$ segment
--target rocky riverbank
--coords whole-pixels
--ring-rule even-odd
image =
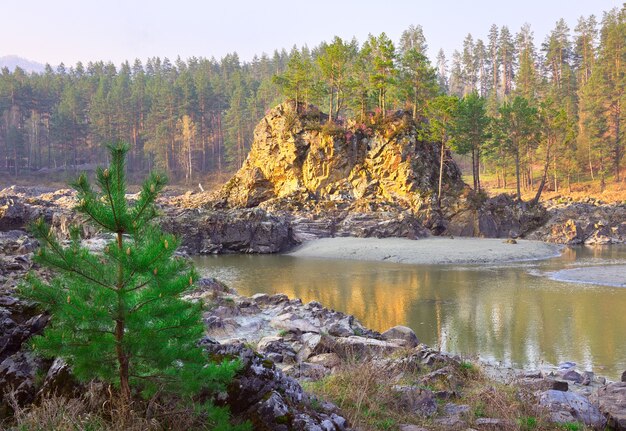
[[[381,334],[365,327],[352,316],[328,309],[318,302],[303,303],[298,299],[290,299],[284,295],[257,294],[250,298],[240,296],[217,282],[206,280],[203,288],[193,294],[192,299],[209,299],[213,305],[204,315],[210,338],[219,343],[217,349],[242,345],[254,347],[286,375],[315,387],[315,382],[332,380],[333,376],[342,375],[355,364],[361,369],[384,376],[395,403],[391,408],[404,413],[413,423],[398,425],[398,429],[412,430],[411,426],[425,426],[429,429],[464,429],[471,427],[482,429],[518,429],[519,424],[504,413],[502,417],[476,417],[470,388],[473,384],[467,381],[468,360],[440,352],[421,344],[412,329],[401,326],[394,327]],[[593,429],[603,429],[607,423],[619,430],[626,429],[626,382],[612,383],[594,373],[579,371],[574,363],[566,363],[542,370],[516,370],[476,363],[488,378],[480,384],[493,390],[501,383],[514,388],[518,397],[527,403],[538,417],[544,417],[548,422],[563,423],[580,422]]]
[[[547,220],[542,226],[527,235],[527,239],[534,239],[549,242],[572,245],[600,245],[626,243],[626,202],[616,203],[607,203],[590,197],[580,201],[562,198],[548,201],[544,203],[548,215]]]
[[[342,207],[341,203],[331,203],[326,211],[308,209],[292,212],[272,207],[269,203],[252,208],[206,208],[209,195],[204,193],[188,193],[183,195],[173,195],[162,197],[159,203],[163,213],[162,222],[164,229],[182,237],[182,250],[189,255],[223,253],[269,253],[284,252],[307,240],[334,237],[391,237],[415,239],[431,236],[431,232],[425,228],[417,217],[409,211],[386,207],[377,211],[361,212]],[[571,245],[595,245],[626,243],[626,205],[617,203],[607,204],[595,201],[585,202],[548,202],[545,209],[532,216],[510,198],[498,197],[487,201],[483,204],[487,210],[478,213],[467,210],[459,213],[453,220],[465,220],[456,224],[450,224],[446,236],[484,236],[488,237],[511,236],[553,243]],[[69,189],[58,190],[41,187],[27,187],[11,186],[0,191],[0,230],[24,230],[27,224],[40,217],[46,219],[60,236],[68,236],[70,224],[78,222],[73,211],[75,193]],[[520,230],[519,218],[523,216],[532,218],[523,222],[526,228],[540,219],[546,219],[547,223],[528,231]],[[97,234],[96,229],[82,224],[83,234],[88,238]],[[496,220],[508,220],[513,224],[506,227]]]
[[[269,296],[261,293],[250,298],[242,297],[215,280],[202,278],[188,300],[205,300],[209,307],[204,314],[208,335],[200,342],[216,358],[239,357],[244,365],[235,381],[220,399],[229,406],[237,418],[251,420],[258,430],[345,430],[362,420],[351,407],[324,391],[363,376],[363,370],[391,396],[378,401],[394,414],[395,428],[403,430],[428,429],[519,429],[517,410],[494,410],[481,405],[476,397],[476,391],[504,402],[512,392],[541,421],[562,423],[582,422],[595,429],[602,429],[606,422],[619,430],[626,429],[626,382],[613,383],[591,373],[577,370],[575,364],[565,363],[552,369],[520,371],[496,367],[436,351],[420,343],[413,331],[405,327],[394,327],[381,334],[365,327],[352,316],[326,308],[318,302],[303,303],[280,294]],[[63,362],[36,358],[22,348],[25,342],[44,328],[49,317],[32,305],[23,303],[14,294],[15,283],[31,268],[30,257],[37,244],[20,231],[0,232],[0,273],[2,284],[0,296],[0,389],[12,388],[14,400],[23,406],[54,393],[70,397],[83,390],[72,379],[71,372]],[[5,417],[12,412],[5,397],[0,414]]]

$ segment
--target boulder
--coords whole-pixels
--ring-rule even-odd
[[[433,416],[437,411],[437,406],[436,399],[432,391],[425,389],[421,389],[414,386],[396,386],[391,387],[394,394],[394,398],[398,408],[410,414],[415,414],[419,416],[428,417]]]
[[[316,353],[321,349],[322,344],[322,336],[316,333],[310,332],[302,334],[300,338],[301,346],[297,353],[298,362],[302,362],[307,360],[310,356]]]
[[[420,427],[416,425],[408,424],[400,424],[398,428],[399,430],[400,431],[428,431],[427,429]]]
[[[9,392],[12,392],[12,396],[19,406],[24,406],[34,401],[36,393],[35,377],[37,372],[42,366],[42,361],[29,352],[20,351],[6,358],[0,363],[0,402],[0,420],[12,414],[9,401]]]
[[[588,426],[598,430],[603,430],[607,423],[607,421],[596,405],[592,404],[586,397],[572,392],[565,392],[553,390],[549,390],[541,393],[539,397],[539,405],[546,409],[552,422],[561,423],[581,422]]]
[[[328,328],[328,333],[333,336],[340,337],[345,337],[355,335],[354,331],[351,326],[350,321],[353,316],[349,316],[331,324]]]
[[[461,198],[461,202],[457,203],[456,211],[450,215],[446,233],[456,236],[468,236],[492,238],[514,238],[525,235],[545,223],[547,216],[545,209],[540,205],[535,205],[528,203],[518,202],[510,195],[502,194],[491,198],[487,198],[468,190]]]
[[[318,320],[311,320],[311,321],[303,319],[292,313],[286,313],[278,316],[271,320],[270,325],[275,328],[287,331],[302,332],[307,332],[320,333],[320,324]]]
[[[275,362],[292,363],[296,362],[296,353],[291,345],[284,341],[282,337],[272,336],[261,338],[257,346],[258,351],[267,355]]]
[[[552,390],[567,392],[569,387],[568,382],[554,379],[552,378],[522,378],[516,380],[515,383],[519,386],[527,389],[532,392]]]
[[[530,234],[527,238],[566,244],[586,244],[591,245],[595,244],[622,243],[626,242],[626,205],[618,203],[605,204],[591,199],[585,199],[578,202],[557,200],[546,202],[548,217],[547,223]]]
[[[284,368],[283,370],[285,374],[291,377],[296,378],[302,381],[316,381],[321,379],[325,377],[330,374],[330,370],[322,365],[320,364],[305,362],[295,364]]]
[[[388,341],[395,340],[402,340],[405,344],[405,346],[411,348],[415,347],[420,343],[415,333],[412,329],[405,326],[398,325],[391,328],[381,334],[383,339]]]
[[[23,202],[19,197],[13,196],[0,197],[0,231],[7,231],[7,230],[24,228],[31,222],[35,220],[42,215],[42,211]]]
[[[315,364],[321,365],[327,368],[331,369],[341,364],[341,358],[335,353],[323,353],[318,355],[312,356],[308,358],[308,362]]]
[[[563,380],[571,381],[577,383],[582,383],[583,381],[583,376],[579,373],[576,371],[572,369],[571,369],[561,374],[563,375],[561,376]]]
[[[181,250],[191,254],[248,253],[274,253],[286,250],[296,244],[289,221],[286,217],[268,213],[260,208],[228,210],[179,209],[169,207],[160,221],[163,229],[178,236],[182,243]]]
[[[323,402],[315,409],[311,408],[309,398],[298,382],[277,368],[270,360],[239,343],[226,345],[214,344],[203,345],[210,357],[239,359],[241,367],[228,387],[225,395],[215,402],[221,404],[227,404],[234,416],[250,421],[256,430],[334,430],[341,431],[347,428],[347,421],[338,415],[334,406],[328,407]]]
[[[617,382],[608,384],[606,386],[599,388],[597,392],[591,396],[591,401],[597,404],[600,411],[608,418],[608,425],[619,431],[626,430],[626,382]]]
[[[357,336],[336,338],[334,342],[333,351],[343,358],[360,358],[378,356],[390,353],[401,348],[399,344],[387,341]]]
[[[476,427],[482,430],[502,430],[515,429],[517,425],[515,421],[497,418],[477,418],[474,423]]]
[[[38,392],[37,397],[41,399],[55,395],[70,398],[74,397],[80,394],[84,387],[78,383],[74,376],[72,375],[70,367],[60,358],[56,358],[48,370],[48,371],[41,387]]]

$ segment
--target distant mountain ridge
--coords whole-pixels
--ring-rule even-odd
[[[28,73],[43,73],[45,69],[45,65],[37,62],[14,55],[8,55],[0,57],[0,69],[7,67],[10,71],[14,71],[16,67],[19,67]]]

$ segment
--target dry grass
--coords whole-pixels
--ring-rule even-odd
[[[355,429],[367,431],[382,430],[398,430],[401,424],[413,424],[431,430],[446,430],[450,428],[436,423],[435,419],[445,416],[444,405],[451,402],[460,405],[469,405],[469,413],[461,416],[469,428],[492,429],[475,425],[478,418],[492,418],[504,420],[495,429],[506,431],[582,431],[587,428],[579,424],[556,425],[548,422],[546,413],[537,409],[532,395],[516,387],[507,385],[488,379],[476,364],[469,362],[463,362],[450,366],[446,374],[432,379],[424,378],[436,368],[425,367],[419,368],[413,367],[401,368],[385,366],[371,362],[363,362],[349,361],[342,364],[337,372],[320,381],[305,384],[306,389],[323,399],[327,399],[340,407],[346,418]],[[434,392],[443,391],[457,394],[451,398],[437,400],[438,408],[437,414],[429,418],[407,412],[399,403],[397,392],[391,388],[395,385],[415,386],[422,389],[428,389]]]
[[[601,189],[600,181],[597,179],[593,181],[590,179],[578,182],[573,182],[569,188],[562,182],[558,191],[554,191],[551,183],[547,183],[541,196],[541,201],[563,198],[570,198],[576,201],[581,201],[589,197],[600,200],[607,203],[621,203],[626,202],[626,179],[616,183],[612,178],[606,180],[605,190]],[[494,176],[490,175],[481,176],[481,185],[488,191],[489,195],[493,196],[501,193],[514,194],[516,185],[514,179],[509,180],[506,188],[498,188],[497,183]],[[539,180],[535,180],[535,190],[526,190],[522,189],[522,198],[525,200],[530,200],[534,198]],[[465,182],[471,184],[472,179],[471,175],[463,177]]]
[[[114,393],[98,384],[92,384],[84,394],[77,398],[68,398],[57,396],[45,398],[27,408],[19,407],[15,397],[9,393],[9,403],[14,413],[13,422],[0,425],[0,429],[8,429],[18,431],[134,431],[165,430],[177,431],[196,430],[208,430],[213,429],[200,414],[194,411],[192,407],[182,408],[173,400],[166,402],[160,400],[136,401],[128,408],[123,407]]]
[[[404,418],[407,414],[394,407],[397,401],[391,388],[392,384],[397,384],[401,376],[389,369],[370,362],[361,364],[353,363],[344,363],[338,372],[322,380],[305,384],[306,389],[323,398],[331,400],[341,408],[346,418],[354,428],[362,430],[378,430],[393,429],[400,419]],[[414,423],[419,418],[412,418]]]

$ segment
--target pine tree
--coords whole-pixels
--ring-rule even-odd
[[[534,101],[538,89],[536,67],[536,54],[533,39],[533,33],[528,24],[524,24],[521,29],[516,38],[519,65],[515,82],[515,93],[520,95],[530,101]]]
[[[494,98],[496,98],[500,79],[500,75],[499,38],[499,29],[494,23],[490,28],[488,36],[488,44],[487,48],[488,52],[488,64],[490,71],[490,83],[489,87],[490,93],[493,93]]]
[[[382,113],[383,118],[385,117],[388,103],[387,93],[391,86],[395,84],[395,76],[398,74],[394,64],[396,57],[394,44],[384,32],[377,37],[370,34],[362,49],[370,59],[372,67],[371,69],[370,82],[373,88],[378,95],[378,106]]]
[[[501,143],[508,152],[513,155],[515,163],[516,185],[516,193],[517,199],[521,201],[521,190],[520,169],[522,162],[522,157],[528,148],[534,148],[537,144],[538,120],[538,114],[537,109],[530,105],[528,100],[520,96],[516,96],[511,103],[506,102],[500,107],[499,112],[500,116],[496,121],[497,126],[500,130],[499,134],[502,138]]]
[[[348,70],[353,59],[356,54],[351,44],[345,43],[340,37],[335,36],[331,44],[323,43],[319,49],[319,54],[316,59],[321,75],[327,86],[329,112],[328,113],[330,121],[337,118],[343,106],[344,99],[346,88],[348,84]]]
[[[488,137],[488,128],[490,120],[486,113],[486,100],[474,92],[460,100],[455,114],[454,141],[453,149],[459,154],[466,154],[471,153],[472,161],[472,170],[474,190],[479,192],[480,188],[480,161],[481,147]]]
[[[448,72],[447,61],[444,50],[440,49],[438,52],[436,61],[437,79],[440,88],[440,92],[447,93],[448,91]]]
[[[76,210],[106,232],[113,234],[114,238],[101,253],[94,253],[81,246],[78,229],[74,229],[69,246],[63,246],[44,222],[39,220],[32,228],[42,245],[36,256],[36,262],[57,272],[57,276],[48,283],[31,275],[21,289],[24,296],[41,304],[51,312],[52,318],[43,335],[34,338],[32,344],[36,352],[46,356],[59,356],[69,364],[78,379],[84,381],[95,379],[113,383],[119,390],[119,397],[123,406],[128,406],[134,391],[148,397],[158,391],[177,394],[186,399],[204,389],[215,391],[222,388],[232,378],[237,367],[236,362],[212,363],[197,344],[203,333],[200,303],[190,303],[180,298],[191,288],[197,275],[188,261],[173,256],[179,242],[174,236],[163,233],[154,222],[156,216],[155,199],[166,183],[165,176],[152,173],[145,182],[136,202],[131,205],[126,201],[125,160],[128,146],[120,144],[110,147],[111,164],[108,169],[97,169],[98,193],[92,189],[85,175],[81,175],[73,184],[78,193]],[[219,429],[227,429],[225,410],[209,405],[208,415],[224,422]]]
[[[470,94],[477,90],[477,85],[479,78],[479,73],[477,57],[475,53],[475,44],[472,35],[468,34],[463,42],[462,64],[463,88],[463,96]]]
[[[430,64],[426,56],[413,47],[403,52],[400,61],[401,66],[398,83],[401,91],[406,100],[406,105],[411,108],[413,117],[416,119],[423,115],[427,101],[436,95],[439,89],[438,87],[436,71]]]
[[[453,131],[455,127],[455,120],[458,110],[459,99],[455,96],[451,96],[441,95],[429,101],[428,108],[429,128],[427,133],[430,140],[440,143],[440,161],[437,200],[438,204],[441,204],[444,165],[447,151],[447,146],[450,144],[453,137]]]
[[[501,66],[501,74],[502,98],[507,99],[512,90],[513,86],[515,62],[515,49],[513,39],[508,27],[503,26],[500,31],[498,43],[498,60]]]

